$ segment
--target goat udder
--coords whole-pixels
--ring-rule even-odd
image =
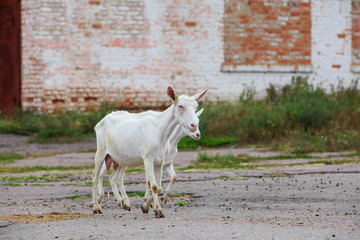
[[[111,155],[107,155],[105,159],[106,169],[109,170],[111,166],[111,165],[114,161],[113,160],[110,156]],[[115,165],[114,166],[115,168]]]

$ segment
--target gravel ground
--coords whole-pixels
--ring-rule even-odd
[[[118,207],[112,196],[104,199],[102,205],[103,215],[93,215],[90,205],[91,187],[83,184],[92,180],[89,171],[74,171],[74,176],[40,183],[18,182],[22,185],[17,187],[0,183],[0,239],[156,239],[160,238],[171,239],[352,239],[360,239],[360,164],[349,164],[345,165],[307,165],[288,167],[267,168],[256,170],[176,171],[179,181],[175,184],[173,193],[185,193],[185,196],[171,198],[163,207],[166,218],[157,220],[151,210],[148,214],[143,214],[140,209],[143,199],[136,197],[130,197],[131,211],[126,211]],[[34,154],[68,153],[33,159],[20,160],[10,166],[39,165],[92,165],[94,153],[72,153],[72,151],[83,150],[95,148],[94,141],[72,144],[26,144],[26,138],[9,135],[0,135],[0,151]],[[126,188],[128,193],[145,190],[144,173],[126,174]],[[233,149],[234,154],[246,154],[258,156],[270,156],[280,154],[268,152],[263,149]],[[179,166],[185,166],[196,158],[196,152],[179,153],[175,163]],[[0,176],[28,176],[32,173],[22,174],[1,174]],[[218,176],[225,176],[230,179],[221,180]],[[286,164],[293,163],[300,160],[289,160]],[[31,174],[41,176],[47,172]],[[111,191],[110,187],[105,187],[105,192]],[[75,195],[83,197],[71,199]],[[169,177],[164,174],[164,181]],[[216,154],[216,150],[208,154]],[[263,164],[270,163],[264,160]]]

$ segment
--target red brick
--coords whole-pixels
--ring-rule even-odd
[[[96,29],[100,29],[102,27],[101,24],[92,24],[92,28]]]
[[[198,24],[195,22],[185,22],[185,26],[190,27],[194,27]]]
[[[100,5],[100,1],[89,1],[89,4],[92,5]]]
[[[291,8],[289,7],[282,7],[279,9],[283,12],[290,12],[291,10]]]
[[[296,5],[293,7],[284,7],[282,1],[271,1],[271,5],[265,6],[263,0],[244,0],[243,4],[250,7],[250,12],[246,8],[237,9],[239,2],[235,0],[229,0],[226,4],[226,9],[231,8],[231,13],[225,19],[225,28],[229,26],[228,30],[224,31],[224,39],[228,48],[225,53],[225,61],[229,61],[233,62],[233,56],[236,60],[237,64],[297,64],[310,64],[311,61],[303,58],[311,56],[311,4],[299,4],[302,0],[292,0]],[[275,21],[280,16],[288,16],[288,14],[293,15],[286,20],[282,20],[280,24]],[[250,24],[257,26],[256,30],[248,27]],[[293,52],[289,49],[297,49],[297,54],[292,54]],[[272,46],[274,40],[280,47]],[[241,34],[238,36],[234,33],[234,29]],[[273,52],[277,52],[279,57],[274,57]],[[240,56],[245,54],[250,56],[246,58]],[[287,46],[292,43],[294,47]],[[296,31],[299,33],[294,33],[289,31]],[[246,33],[247,37],[243,37],[244,33]],[[289,59],[281,59],[286,56]],[[259,18],[253,16],[258,15]],[[239,44],[241,47],[239,51]],[[282,24],[286,21],[285,25]]]
[[[277,20],[278,17],[277,16],[267,15],[265,19],[268,20]]]

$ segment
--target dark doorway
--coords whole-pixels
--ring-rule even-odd
[[[1,114],[8,116],[12,116],[15,105],[16,106],[20,107],[21,103],[21,78],[20,80],[21,49],[20,12],[20,0],[1,0],[0,3],[0,108]]]

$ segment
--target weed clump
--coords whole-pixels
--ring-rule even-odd
[[[328,96],[323,89],[310,85],[307,78],[297,77],[292,79],[292,84],[277,89],[271,84],[267,90],[267,95],[265,99],[256,101],[252,89],[246,89],[237,102],[205,107],[205,111],[200,118],[200,125],[206,126],[201,133],[208,137],[229,137],[237,139],[241,145],[256,144],[271,144],[275,150],[283,150],[298,153],[303,153],[315,151],[332,151],[354,149],[359,149],[359,139],[360,125],[358,120],[360,116],[360,91],[356,80],[348,89],[340,85],[335,89]]]
[[[279,89],[270,84],[265,99],[261,100],[255,100],[255,87],[246,88],[235,103],[226,103],[204,106],[204,110],[200,118],[201,139],[197,142],[188,137],[181,140],[179,144],[180,149],[192,149],[200,147],[241,146],[252,144],[263,145],[271,145],[274,150],[287,151],[300,154],[309,152],[349,150],[358,150],[360,146],[360,92],[357,81],[353,81],[351,85],[346,88],[340,82],[337,87],[333,87],[331,94],[327,94],[323,89],[310,85],[306,77],[293,77],[292,83]],[[103,105],[99,109],[84,113],[78,112],[62,112],[55,114],[44,113],[40,114],[32,111],[26,111],[16,110],[14,119],[0,118],[0,132],[30,135],[33,142],[53,142],[76,141],[95,136],[94,127],[111,109],[109,105]]]
[[[67,111],[60,112],[56,114],[45,113],[39,113],[32,111],[26,111],[16,110],[13,119],[8,119],[4,118],[0,119],[0,133],[13,133],[32,136],[29,142],[68,142],[77,141],[94,137],[95,133],[93,129],[96,124],[110,111],[110,107],[107,105],[102,105],[99,109],[84,113]]]

